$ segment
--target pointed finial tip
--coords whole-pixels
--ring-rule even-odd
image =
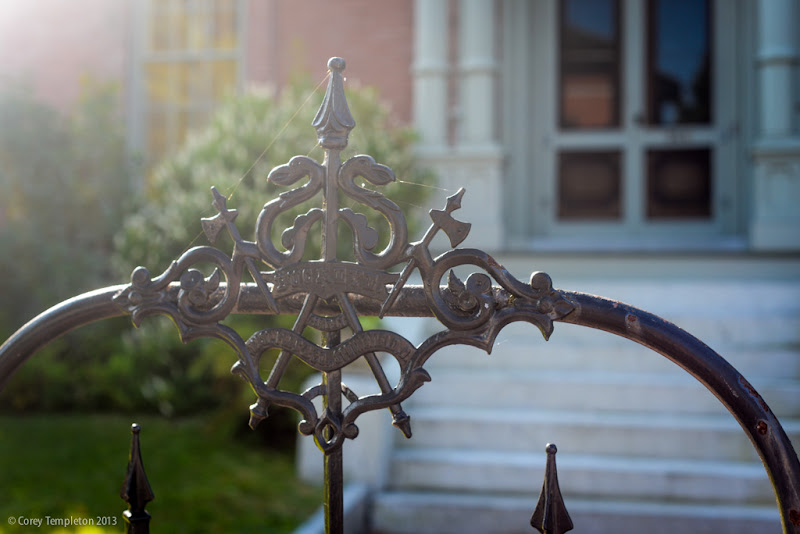
[[[258,401],[250,406],[250,417],[248,425],[254,431],[264,419],[265,420],[268,416],[268,410],[269,404],[263,399],[259,397]]]
[[[355,126],[355,122],[348,108],[344,91],[342,70],[346,67],[344,59],[337,57],[333,57],[328,62],[330,73],[327,90],[319,110],[312,123],[316,130],[320,144],[323,148],[339,150],[346,148],[349,133]]]
[[[394,415],[392,424],[401,431],[406,438],[409,439],[412,437],[412,432],[410,418],[403,410]]]
[[[549,442],[546,446],[545,452],[548,454],[554,454],[557,452],[557,448],[555,444]]]
[[[333,57],[328,60],[327,65],[329,69],[333,71],[342,72],[346,67],[346,63],[344,59],[339,57]]]

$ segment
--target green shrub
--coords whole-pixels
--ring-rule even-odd
[[[11,84],[0,90],[0,190],[4,193],[0,208],[0,291],[4,303],[0,310],[0,334],[4,338],[31,317],[53,304],[79,293],[105,284],[109,281],[111,272],[108,259],[113,249],[113,236],[123,217],[130,195],[130,165],[117,112],[117,93],[113,86],[94,85],[87,82],[83,97],[74,113],[64,116],[31,97],[32,91],[24,86]]]
[[[266,177],[273,168],[288,162],[295,155],[307,155],[321,162],[322,150],[316,144],[316,133],[311,124],[322,98],[324,86],[311,97],[315,87],[307,80],[292,83],[279,94],[262,90],[252,90],[242,95],[229,97],[220,107],[208,127],[189,136],[185,144],[177,153],[163,161],[151,172],[139,212],[126,220],[123,229],[116,238],[115,263],[121,274],[129,275],[135,265],[147,266],[153,276],[159,273],[191,245],[208,244],[201,230],[201,217],[212,215],[210,187],[215,186],[223,195],[232,197],[227,206],[240,212],[235,222],[244,239],[252,240],[257,216],[264,204],[289,188],[267,184]],[[391,167],[399,180],[429,185],[434,179],[431,172],[418,166],[413,154],[414,135],[411,129],[393,124],[388,107],[380,102],[375,88],[350,88],[347,92],[348,103],[358,126],[351,132],[349,146],[342,154],[342,161],[358,153],[371,155],[377,162]],[[380,190],[407,212],[424,203],[429,189],[396,182]],[[385,227],[382,216],[361,206],[372,225],[380,229]],[[281,228],[289,227],[294,216],[306,210],[304,206],[288,213]],[[417,219],[409,216],[410,236],[418,229]],[[231,241],[221,241],[216,245],[227,252],[231,249]],[[321,206],[321,200],[317,197],[315,206]]]

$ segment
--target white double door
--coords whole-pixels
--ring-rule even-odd
[[[544,237],[598,239],[645,245],[709,244],[721,236],[736,234],[740,214],[739,173],[744,160],[738,151],[741,108],[737,63],[743,61],[741,39],[737,39],[738,3],[707,0],[560,0],[529,3],[531,55],[529,69],[532,127],[525,177],[530,211],[518,204],[517,220],[529,229],[529,235]]]

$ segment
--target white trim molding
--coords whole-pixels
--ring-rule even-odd
[[[795,127],[796,71],[800,55],[797,44],[797,4],[792,0],[761,0],[758,5],[759,29],[759,48],[756,55],[760,93],[759,98],[760,131],[752,152],[754,160],[753,210],[749,231],[750,244],[753,250],[800,250],[800,134]]]
[[[441,0],[414,0],[414,59],[412,70],[414,81],[413,118],[421,137],[421,143],[426,150],[439,151],[447,146],[448,116],[447,82],[448,72],[448,2]]]

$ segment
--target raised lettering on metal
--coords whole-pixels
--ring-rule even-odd
[[[385,299],[388,295],[386,285],[392,283],[398,278],[397,274],[386,273],[351,263],[300,262],[296,264],[282,267],[271,273],[264,273],[264,280],[273,284],[272,295],[277,299],[300,293],[312,293],[324,299],[328,299],[340,293],[353,293],[379,300]]]

